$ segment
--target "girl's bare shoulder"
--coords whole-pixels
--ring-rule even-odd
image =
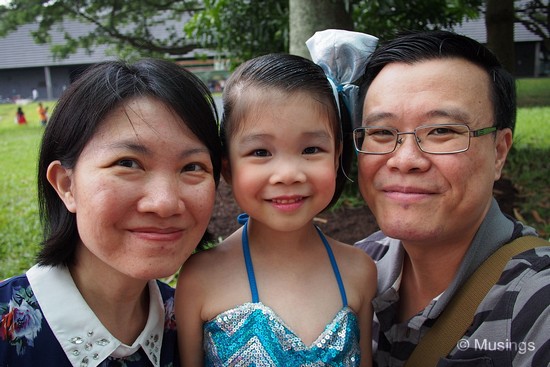
[[[220,243],[208,249],[193,254],[189,258],[182,266],[179,275],[179,279],[183,279],[190,278],[194,280],[200,279],[201,282],[216,281],[218,277],[225,276],[232,267],[234,267],[236,262],[242,261],[242,251],[240,248],[240,235],[236,235],[238,231]]]
[[[341,242],[335,239],[329,238],[329,242],[334,252],[337,257],[341,257],[348,264],[355,264],[355,263],[359,266],[365,266],[369,268],[375,267],[374,262],[371,257],[362,250],[349,244]]]

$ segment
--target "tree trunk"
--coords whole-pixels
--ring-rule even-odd
[[[505,68],[513,74],[515,73],[514,29],[515,13],[514,4],[514,0],[486,0],[486,6],[485,19],[487,34],[487,45],[497,56]]]
[[[305,43],[315,32],[327,29],[340,29],[353,30],[353,22],[351,16],[351,1],[347,0],[289,0],[289,53],[309,58],[310,56]]]

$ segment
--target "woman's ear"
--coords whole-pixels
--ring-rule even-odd
[[[222,161],[222,170],[221,172],[224,179],[227,184],[231,185],[232,183],[232,179],[230,163],[228,158],[223,158]]]
[[[56,191],[60,198],[64,203],[68,211],[76,214],[76,205],[73,192],[72,177],[72,169],[69,169],[63,166],[59,160],[57,160],[50,163],[47,170],[47,178],[49,182]]]

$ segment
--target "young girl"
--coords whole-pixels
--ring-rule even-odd
[[[376,276],[374,262],[355,248],[327,237],[314,225],[313,219],[339,196],[342,187],[337,182],[345,178],[339,168],[343,149],[342,132],[337,104],[330,83],[320,67],[306,59],[293,55],[273,54],[256,58],[241,65],[228,80],[224,93],[224,117],[221,133],[226,155],[222,172],[226,181],[231,185],[237,203],[249,216],[242,227],[215,248],[192,256],[182,269],[177,285],[176,312],[181,359],[184,366],[260,366],[298,366],[313,365],[370,366],[370,333],[372,313],[370,302],[375,292]]]

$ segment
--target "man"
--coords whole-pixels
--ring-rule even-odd
[[[534,230],[503,214],[492,196],[493,182],[499,178],[511,145],[516,113],[514,80],[489,50],[472,39],[444,31],[432,31],[401,36],[375,51],[368,63],[362,84],[363,106],[362,126],[354,131],[354,141],[358,154],[360,190],[382,230],[355,244],[376,259],[378,270],[378,293],[373,301],[375,313],[374,350],[376,363],[380,366],[402,366],[444,310],[457,290],[484,261],[500,247],[518,237],[535,234]],[[471,325],[462,339],[439,366],[449,366],[458,361],[478,366],[547,366],[550,360],[550,247],[543,246],[522,253],[507,263],[498,284],[489,291],[477,309]]]

